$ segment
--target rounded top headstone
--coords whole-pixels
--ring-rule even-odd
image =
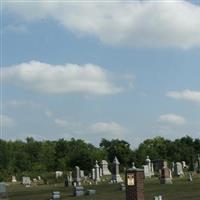
[[[107,165],[109,163],[105,160],[102,160],[101,163],[103,165]]]

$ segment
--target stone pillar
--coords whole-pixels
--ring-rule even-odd
[[[144,173],[143,169],[140,169],[132,168],[127,170],[125,175],[126,191],[126,200],[144,200]]]
[[[75,180],[78,186],[82,185],[81,184],[80,173],[80,168],[77,166],[75,166]]]
[[[95,169],[93,167],[92,171],[92,175],[91,173],[92,177],[91,176],[92,180],[95,180]]]
[[[99,168],[98,161],[96,161],[95,168],[95,181],[98,182],[100,181]]]
[[[101,178],[103,176],[102,169],[103,168],[99,167],[99,174]]]
[[[113,162],[112,173],[112,181],[118,183],[123,182],[123,181],[119,173],[119,166],[120,164],[117,158],[118,157],[115,157]]]

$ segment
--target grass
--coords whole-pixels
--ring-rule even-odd
[[[16,184],[18,185],[9,185],[8,190],[9,200],[49,200],[51,196],[51,191],[60,191],[61,193],[62,200],[66,200],[70,199],[79,200],[125,200],[125,192],[119,191],[119,184],[104,184],[93,186],[85,186],[86,189],[96,189],[97,193],[95,196],[91,196],[75,197],[72,196],[72,192],[73,192],[71,187],[65,189],[62,184],[54,185],[50,185],[34,186],[30,188],[25,188],[24,186]],[[174,183],[171,185],[160,185],[158,179],[154,178],[149,180],[145,180],[145,200],[153,200],[153,196],[162,195],[164,200],[200,200],[200,177],[193,178],[193,182],[189,182],[186,178],[180,178],[174,179]]]

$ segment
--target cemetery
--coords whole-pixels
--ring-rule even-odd
[[[82,171],[78,165],[74,167],[73,171],[69,171],[65,177],[63,171],[55,171],[55,182],[50,184],[49,183],[45,184],[40,176],[31,180],[31,177],[23,176],[21,181],[17,181],[16,177],[12,175],[12,181],[7,183],[1,182],[0,185],[0,198],[7,200],[9,199],[14,200],[31,200],[36,199],[40,200],[45,199],[53,200],[60,199],[79,199],[106,200],[110,199],[123,200],[174,200],[178,198],[184,200],[189,199],[198,200],[200,196],[200,178],[199,167],[200,169],[199,160],[200,158],[198,154],[195,165],[195,172],[189,172],[188,170],[184,170],[186,165],[185,161],[173,163],[168,168],[168,162],[163,160],[163,165],[161,164],[157,165],[157,162],[152,162],[149,156],[147,155],[142,168],[137,168],[133,161],[131,167],[124,169],[124,173],[120,173],[120,163],[117,157],[115,156],[110,167],[105,159],[98,162],[96,159],[94,167],[88,175],[85,175],[84,169]],[[154,165],[156,169],[154,172]]]

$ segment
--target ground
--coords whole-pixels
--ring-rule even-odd
[[[72,188],[64,188],[62,184],[56,185],[50,185],[36,186],[29,188],[25,188],[24,186],[17,184],[19,185],[9,185],[8,188],[9,200],[49,200],[51,195],[51,191],[61,191],[62,200],[72,199],[87,200],[125,200],[125,192],[119,191],[119,184],[113,184],[109,185],[107,184],[103,184],[95,186],[85,186],[85,188],[92,188],[96,189],[97,193],[95,196],[73,197],[72,194]],[[193,182],[190,182],[185,178],[174,179],[174,183],[171,185],[163,185],[159,184],[159,182],[156,178],[149,180],[145,180],[145,200],[153,200],[153,196],[162,195],[164,200],[200,200],[200,177],[193,178]]]

